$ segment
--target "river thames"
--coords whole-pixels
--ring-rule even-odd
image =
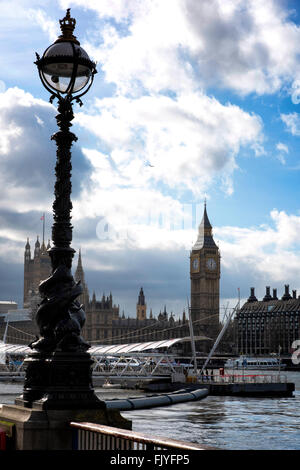
[[[202,444],[225,450],[300,450],[300,372],[285,372],[288,382],[295,383],[294,398],[261,398],[223,397],[209,396],[199,401],[143,410],[137,410],[120,413],[125,417],[131,420],[134,431],[145,433],[155,436],[166,437]],[[14,403],[14,399],[22,393],[23,383],[8,383],[0,382],[0,403]],[[96,394],[104,400],[114,398],[141,396],[143,392],[130,390],[116,389],[106,389],[95,387]]]

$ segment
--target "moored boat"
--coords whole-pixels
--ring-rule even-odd
[[[223,367],[239,370],[279,370],[285,369],[286,365],[281,363],[278,358],[274,357],[253,357],[241,356],[237,358],[228,359]]]

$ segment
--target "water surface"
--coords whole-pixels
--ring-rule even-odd
[[[122,412],[122,415],[132,421],[133,430],[156,436],[167,437],[230,450],[300,450],[300,372],[285,372],[289,382],[294,382],[296,387],[293,398],[255,398],[233,397],[219,397],[209,396],[200,401],[142,410]],[[6,383],[0,382],[0,403],[14,403],[15,397],[22,394],[23,383]],[[117,389],[105,389],[94,387],[97,394],[102,399],[122,398],[144,395],[141,391]]]

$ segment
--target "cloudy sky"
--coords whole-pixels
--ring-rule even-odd
[[[69,7],[77,21],[75,33],[82,46],[97,63],[98,74],[80,109],[76,104],[73,130],[79,138],[73,149],[73,246],[77,252],[81,248],[88,289],[99,297],[112,291],[114,301],[126,315],[134,315],[139,288],[143,286],[148,306],[156,314],[166,305],[168,310],[180,315],[186,306],[189,293],[189,252],[197,236],[197,227],[201,220],[205,197],[209,217],[222,255],[221,308],[235,305],[239,287],[242,299],[248,297],[250,288],[254,286],[260,299],[269,285],[282,295],[285,283],[300,291],[299,211],[300,73],[300,4],[294,0],[15,0],[13,9],[11,1],[0,0],[0,67],[0,222],[0,300],[15,300],[22,306],[24,244],[28,235],[33,246],[37,236],[42,234],[41,214],[46,213],[46,238],[51,234],[55,154],[55,145],[49,136],[56,130],[55,103],[49,104],[49,95],[40,83],[34,61],[36,52],[41,54],[60,34],[58,21]]]

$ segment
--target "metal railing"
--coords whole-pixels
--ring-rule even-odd
[[[183,373],[185,366],[192,367],[189,358],[180,358],[181,361],[188,362],[184,365],[180,364],[178,357],[176,361],[175,356],[170,356],[166,354],[152,353],[151,356],[140,353],[135,353],[134,355],[124,354],[111,358],[109,355],[93,356],[94,363],[93,368],[93,374],[97,376],[130,376],[169,375],[175,372]]]
[[[172,439],[150,437],[144,434],[113,427],[91,423],[83,423],[71,422],[70,424],[73,429],[73,449],[76,450],[162,450],[175,449],[184,451],[191,450],[213,450],[210,447]]]

